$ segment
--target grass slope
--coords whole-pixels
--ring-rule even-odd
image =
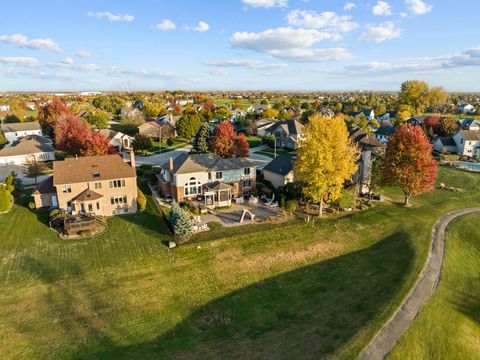
[[[389,357],[389,359],[463,359],[480,359],[480,215],[473,214],[454,221],[450,226],[447,232],[444,268],[442,272],[442,277],[439,287],[429,303],[425,307]]]
[[[354,358],[398,305],[414,283],[426,257],[432,227],[437,218],[449,211],[478,204],[480,197],[480,176],[452,169],[442,169],[440,181],[469,191],[461,194],[438,190],[414,200],[414,207],[408,209],[392,204],[382,204],[370,210],[312,224],[294,222],[278,225],[249,225],[238,228],[216,228],[211,232],[198,235],[192,244],[171,250],[161,244],[171,236],[151,201],[143,214],[109,220],[109,231],[99,238],[81,241],[61,241],[26,207],[16,206],[12,212],[0,217],[0,323],[2,358],[213,358],[315,358],[329,356],[333,358]],[[387,195],[398,202],[403,196],[395,189],[384,189]]]

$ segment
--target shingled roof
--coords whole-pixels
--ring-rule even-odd
[[[480,141],[480,131],[472,130],[461,130],[459,131],[464,140],[469,141]]]
[[[105,180],[122,179],[127,178],[136,177],[135,169],[125,162],[121,156],[116,153],[111,155],[105,155],[86,157],[72,158],[68,158],[63,161],[56,161],[53,163],[54,185],[78,183]]]
[[[270,171],[270,172],[284,176],[291,172],[293,169],[293,159],[290,157],[283,155],[279,155],[274,159],[267,164],[263,169],[265,171]]]
[[[99,199],[103,197],[104,196],[98,193],[97,193],[90,189],[85,189],[87,190],[82,191],[78,196],[73,199],[73,201],[82,202],[89,201],[93,201]]]
[[[295,120],[283,120],[285,121],[280,121],[275,123],[270,127],[268,131],[269,133],[273,133],[278,127],[282,127],[289,135],[299,135],[304,133],[304,125],[299,122]]]
[[[36,122],[32,122],[14,123],[2,124],[0,125],[1,129],[4,133],[9,132],[28,131],[41,130],[41,127],[38,121],[34,121]]]
[[[11,144],[11,146],[6,147],[0,150],[0,157],[8,156],[12,156],[33,154],[49,152],[55,152],[50,140],[44,137],[37,135],[30,135],[19,139]]]
[[[34,192],[33,191],[33,195],[40,194],[54,194],[56,193],[56,189],[53,185],[53,176],[50,176],[44,180],[37,185]]]
[[[238,169],[255,166],[252,162],[244,158],[222,158],[213,154],[192,154],[184,153],[173,159],[173,174],[182,174],[209,171],[221,171]],[[169,164],[168,162],[162,165],[163,168],[168,169]]]
[[[363,130],[358,127],[350,131],[350,139],[355,142],[364,150],[375,148],[377,148],[381,149],[385,148],[385,145],[368,134]]]

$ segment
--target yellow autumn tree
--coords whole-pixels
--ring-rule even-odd
[[[309,123],[305,127],[305,137],[298,150],[295,171],[297,179],[303,184],[303,194],[319,205],[319,216],[322,216],[324,202],[329,203],[337,200],[346,180],[350,180],[357,169],[356,162],[358,155],[358,148],[350,141],[348,131],[342,116],[331,118],[314,113],[309,119]]]

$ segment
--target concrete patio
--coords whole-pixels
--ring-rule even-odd
[[[219,222],[224,226],[229,227],[255,223],[263,221],[271,217],[283,216],[284,212],[283,209],[276,207],[268,207],[263,204],[254,205],[248,204],[233,204],[230,208],[211,210],[210,213],[201,215],[200,217],[203,224],[211,222]],[[240,220],[244,209],[249,211],[256,216],[253,221],[251,220],[249,214],[245,214],[244,221],[240,224]]]

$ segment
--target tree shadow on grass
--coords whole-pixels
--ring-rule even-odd
[[[470,283],[472,284],[468,293],[464,292],[455,292],[455,298],[451,302],[455,309],[472,320],[477,324],[480,325],[480,278],[472,278]]]
[[[111,348],[106,351],[89,354],[94,358],[186,358],[231,358],[266,359],[321,358],[339,354],[357,334],[361,340],[354,340],[353,349],[345,350],[353,357],[368,342],[376,329],[372,327],[366,331],[365,327],[375,321],[384,322],[386,308],[399,303],[398,289],[411,269],[414,253],[406,233],[398,232],[365,249],[266,279],[217,299],[196,310],[174,328],[158,337],[151,342]]]

